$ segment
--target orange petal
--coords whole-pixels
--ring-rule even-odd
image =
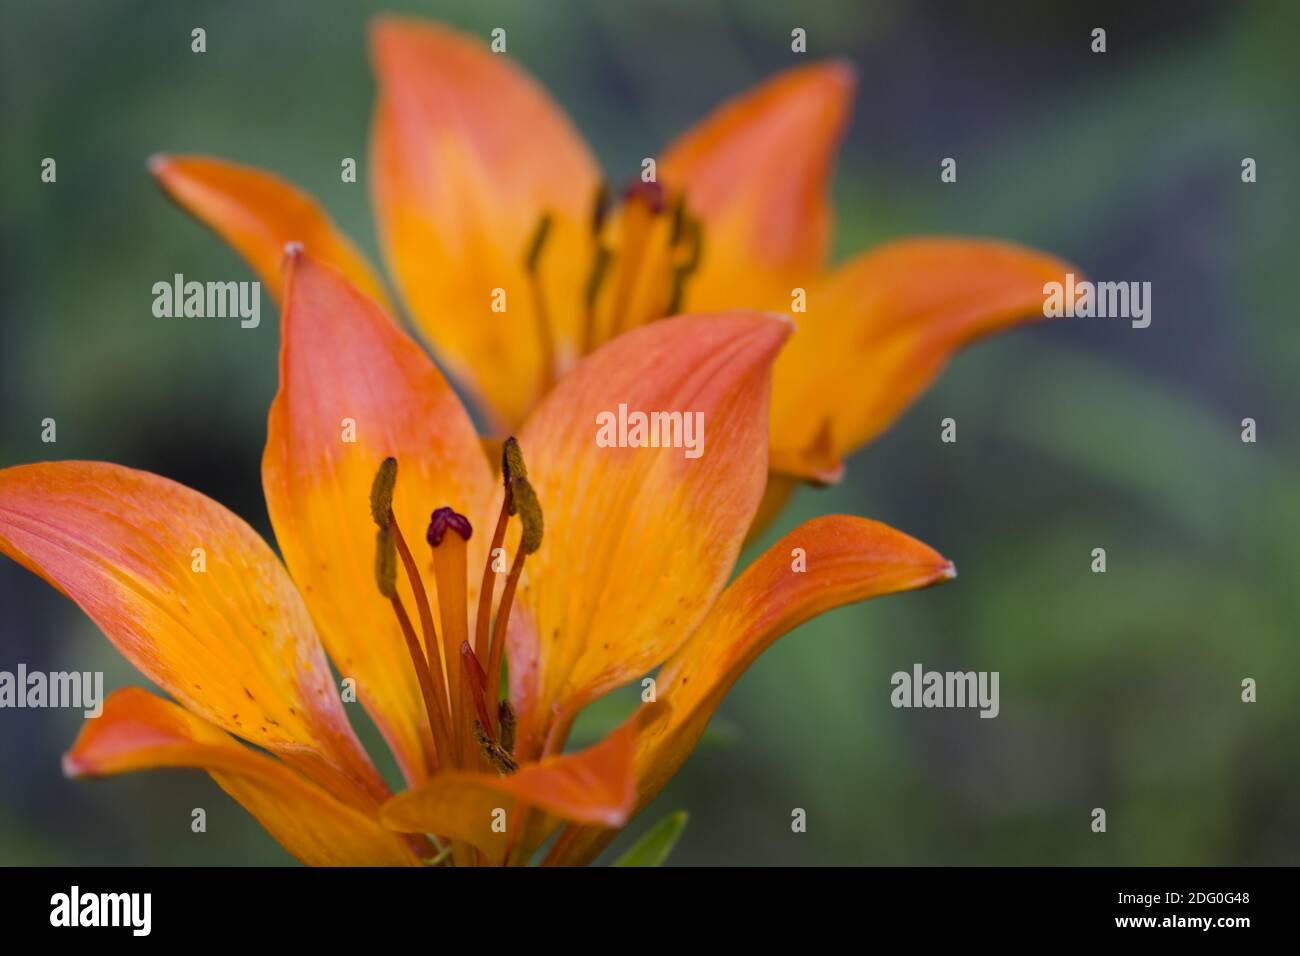
[[[537,657],[537,700],[521,701],[520,732],[525,755],[557,705],[563,721],[584,704],[657,666],[691,633],[723,587],[763,493],[767,473],[766,432],[771,363],[791,329],[788,322],[776,317],[741,312],[665,320],[628,332],[590,355],[552,391],[518,436],[545,518],[545,536],[539,551],[528,559],[528,585],[523,595],[541,639]],[[681,413],[680,445],[688,436],[684,426],[691,422],[699,447],[600,447],[601,422],[619,417],[621,405],[630,413]]]
[[[111,693],[99,718],[88,721],[64,759],[65,774],[74,777],[98,777],[145,769],[184,767],[206,770],[226,792],[252,814],[285,849],[304,864],[320,866],[416,865],[419,861],[399,836],[379,825],[375,819],[344,804],[279,761],[242,745],[214,725],[144,690],[132,687]]]
[[[451,373],[473,390],[502,428],[518,423],[546,386],[540,325],[523,268],[528,244],[544,213],[553,219],[541,260],[550,322],[562,358],[575,350],[580,326],[578,308],[591,257],[590,218],[600,173],[583,142],[559,108],[539,85],[504,54],[492,53],[477,39],[424,22],[384,17],[372,29],[372,58],[380,87],[372,135],[376,211],[385,254],[413,317]],[[492,310],[496,289],[505,293],[505,312]]]
[[[163,189],[183,209],[214,230],[243,256],[278,301],[283,293],[281,268],[286,243],[299,242],[315,257],[338,268],[358,288],[382,304],[387,302],[384,286],[362,254],[351,244],[312,197],[281,178],[257,169],[207,157],[156,155],[149,160],[149,169]]]
[[[636,802],[636,782],[633,772],[633,753],[638,731],[660,717],[665,708],[660,707],[639,716],[585,751],[554,756],[522,767],[510,776],[457,770],[440,773],[421,786],[393,797],[381,810],[381,820],[396,831],[437,833],[468,842],[489,854],[491,860],[500,862],[512,841],[511,828],[527,808],[535,808],[555,818],[603,828],[624,826]],[[504,829],[493,823],[500,820],[504,810]]]
[[[1044,283],[1060,280],[1074,268],[1051,256],[1012,244],[978,239],[920,238],[889,243],[850,261],[809,293],[807,314],[795,316],[798,330],[775,368],[771,451],[774,468],[814,478],[884,430],[930,384],[955,352],[977,339],[1021,323],[1043,318]]]
[[[271,550],[242,520],[209,498],[164,478],[111,464],[94,462],[53,462],[0,470],[0,549],[76,602],[135,666],[187,708],[225,730],[280,755],[289,764],[353,805],[372,806],[388,793],[352,732],[303,601]]]
[[[692,638],[664,665],[657,678],[657,697],[672,706],[667,718],[648,724],[639,738],[635,760],[638,780],[638,808],[646,806],[688,758],[724,695],[754,660],[782,635],[827,610],[872,597],[925,587],[956,576],[952,564],[925,544],[878,522],[840,515],[818,518],[801,525],[767,550],[730,585]],[[614,834],[572,828],[564,833],[547,862],[568,865],[591,861]],[[797,571],[798,549],[802,549],[804,571]],[[623,728],[645,719],[635,713]]]
[[[423,779],[428,767],[420,745],[427,722],[415,672],[390,603],[380,595],[373,576],[376,528],[369,508],[370,488],[381,460],[392,455],[399,462],[393,512],[433,591],[423,536],[432,510],[445,504],[468,516],[476,528],[489,528],[486,504],[496,485],[473,425],[453,391],[426,355],[375,303],[357,292],[336,271],[298,252],[288,259],[282,325],[280,389],[270,411],[262,474],[268,509],[284,559],[300,589],[340,674],[357,680],[358,696],[393,749],[409,781]],[[487,531],[471,539],[471,567],[482,567]],[[399,592],[414,619],[416,606],[404,575],[399,574]]]
[[[737,307],[788,308],[792,287],[809,285],[826,261],[831,231],[829,181],[835,155],[847,121],[856,81],[853,68],[845,62],[829,62],[786,71],[721,107],[668,149],[659,165],[659,178],[669,190],[684,189],[689,210],[704,221],[704,250],[702,263],[688,285],[687,306],[691,312]]]

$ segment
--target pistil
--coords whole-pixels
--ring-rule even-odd
[[[518,766],[513,753],[516,720],[513,708],[501,696],[500,679],[511,610],[527,556],[540,548],[543,532],[542,510],[515,438],[504,443],[502,458],[503,502],[482,578],[473,644],[468,627],[467,546],[473,531],[467,518],[448,506],[433,510],[426,536],[432,551],[432,563],[442,632],[440,638],[419,568],[399,528],[391,505],[398,471],[395,458],[382,462],[371,490],[371,512],[378,528],[375,571],[379,591],[392,605],[416,673],[429,724],[429,739],[423,742],[431,769],[460,768],[514,772]],[[500,597],[495,622],[492,617],[495,574],[510,518],[517,514],[522,525],[520,541]],[[400,558],[417,605],[423,644],[397,590],[397,560]],[[453,855],[459,864],[466,853],[465,847],[454,847]]]
[[[670,202],[661,183],[636,180],[624,191],[621,212],[606,231],[604,214],[593,216],[593,258],[583,299],[584,321],[582,352],[587,354],[607,340],[641,324],[676,314],[681,310],[688,281],[698,267],[703,250],[703,228],[701,222],[690,214],[683,194],[676,192]]]
[[[630,320],[628,312],[634,290],[644,267],[644,260],[654,222],[664,208],[663,188],[656,182],[637,181],[625,191],[623,209],[620,225],[621,231],[613,301],[609,322],[609,339],[626,329]]]
[[[467,603],[467,543],[472,534],[472,527],[467,519],[450,507],[441,507],[433,511],[427,533],[427,540],[432,549],[434,574],[442,628],[443,660],[445,664],[450,713],[457,716],[457,728],[453,735],[458,764],[470,750],[465,744],[468,735],[459,718],[463,707],[461,682],[460,648],[468,636]]]

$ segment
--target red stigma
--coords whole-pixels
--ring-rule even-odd
[[[472,526],[465,516],[457,512],[453,508],[444,506],[435,510],[432,514],[427,533],[427,541],[433,547],[438,547],[442,542],[448,530],[454,530],[464,541],[468,541],[472,534]]]

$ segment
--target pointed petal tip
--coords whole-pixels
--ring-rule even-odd
[[[368,42],[372,63],[377,65],[391,57],[418,52],[421,44],[438,43],[479,45],[481,41],[476,37],[423,18],[386,13],[372,17],[368,25]],[[384,74],[381,69],[377,78],[382,85]]]
[[[88,772],[88,768],[75,756],[73,752],[69,751],[63,755],[61,763],[62,772],[65,778],[70,779],[76,779],[85,776]]]
[[[938,579],[941,581],[948,581],[956,579],[958,575],[955,565],[952,561],[948,561],[939,572]]]
[[[146,169],[149,174],[156,179],[160,179],[171,165],[173,157],[170,154],[158,152],[150,155],[146,160]]]
[[[814,68],[818,70],[823,77],[840,92],[850,95],[854,93],[858,84],[859,71],[855,62],[846,57],[833,57],[817,64]]]

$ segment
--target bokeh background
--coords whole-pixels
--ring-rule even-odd
[[[634,831],[681,807],[693,818],[672,860],[682,864],[1295,864],[1300,848],[1300,654],[1300,451],[1295,298],[1300,7],[1287,3],[1004,3],[511,0],[464,2],[53,2],[5,5],[3,16],[3,245],[0,347],[0,465],[58,457],[107,459],[156,471],[205,491],[269,534],[258,474],[266,411],[276,386],[277,323],[268,304],[261,326],[153,319],[151,284],[172,274],[249,279],[236,256],[157,193],[143,166],[152,151],[202,151],[270,168],[311,190],[370,254],[376,251],[363,163],[373,87],[366,60],[365,21],[381,9],[424,14],[480,34],[506,26],[511,54],[542,78],[583,129],[615,180],[724,98],[802,59],[789,52],[790,28],[806,28],[812,57],[846,55],[860,68],[860,93],[834,183],[839,255],[915,231],[987,234],[1034,244],[1074,261],[1095,278],[1153,282],[1153,325],[1144,331],[1113,320],[1066,320],[1010,335],[967,352],[883,438],[854,458],[840,487],[801,493],[772,535],[830,510],[867,514],[913,533],[955,559],[962,576],[951,586],[839,610],[785,638],[738,684],[696,755]],[[78,711],[0,711],[0,863],[290,863],[289,857],[202,773],[170,770],[89,783],[63,780],[59,757],[80,728]],[[104,669],[109,689],[143,682],[74,607],[11,562],[0,558],[0,669]],[[1001,716],[891,709],[889,675],[920,661],[928,668],[1001,671]],[[626,694],[584,718],[576,742],[619,717]],[[339,182],[342,156],[362,157],[362,183]],[[939,159],[958,157],[958,183],[940,184]],[[58,185],[38,182],[42,157],[58,158]],[[1108,28],[1108,53],[1089,53],[1092,27]],[[208,809],[208,833],[190,833],[190,808]],[[959,442],[939,442],[939,420],[957,418]],[[40,443],[42,418],[58,420],[58,446]],[[1107,548],[1108,573],[1089,572],[1092,548]],[[192,27],[207,29],[208,53],[190,53]],[[1091,808],[1108,810],[1108,833],[1090,832]],[[1258,160],[1258,183],[1240,182],[1242,157]],[[1240,442],[1240,421],[1258,420],[1258,444]],[[1242,678],[1258,680],[1258,703],[1240,702]],[[808,832],[791,833],[793,807],[808,810]]]

